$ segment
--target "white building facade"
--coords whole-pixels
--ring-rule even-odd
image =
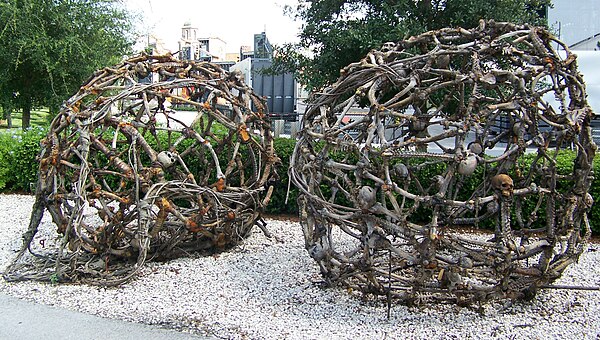
[[[184,60],[192,60],[218,62],[226,60],[226,42],[219,37],[199,38],[198,33],[198,28],[192,26],[191,22],[187,21],[182,27],[180,39],[178,43],[179,47],[179,59]]]

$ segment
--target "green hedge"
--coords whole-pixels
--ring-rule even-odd
[[[40,149],[40,142],[47,132],[41,128],[35,128],[22,132],[14,132],[10,131],[0,132],[0,192],[31,192],[36,182],[38,163],[36,159]],[[296,201],[298,190],[291,186],[288,194],[288,181],[287,170],[289,166],[289,161],[295,145],[295,139],[277,138],[274,143],[276,152],[282,162],[278,170],[279,178],[275,183],[275,189],[270,203],[266,210],[268,214],[290,214],[294,215],[298,213]],[[568,174],[573,165],[574,152],[562,152],[557,159],[557,167],[560,174]],[[600,234],[600,202],[595,203],[589,215],[589,219],[593,230],[596,235]],[[596,201],[600,200],[600,180],[596,179],[592,182],[591,193]],[[419,176],[424,184],[434,176],[435,169],[425,169]],[[594,161],[594,174],[600,174],[600,161],[597,157]],[[522,166],[526,167],[532,160],[532,156],[522,157]],[[475,184],[464,181],[463,190],[472,190]],[[193,164],[189,164],[190,169],[198,167]]]
[[[275,183],[275,188],[270,202],[266,209],[267,213],[274,214],[291,214],[295,215],[298,213],[298,209],[296,201],[298,196],[298,191],[293,185],[291,185],[288,199],[286,204],[286,199],[289,182],[287,170],[289,168],[290,158],[293,152],[295,145],[295,139],[283,138],[276,138],[274,141],[274,147],[278,157],[280,158],[282,163],[277,170],[279,178]]]
[[[38,127],[30,128],[25,131],[10,131],[0,132],[0,190],[4,192],[31,192],[34,187],[37,180],[38,162],[37,157],[40,151],[40,141],[46,134],[46,129]]]

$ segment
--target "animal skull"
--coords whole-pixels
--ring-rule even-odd
[[[367,210],[375,205],[376,201],[376,190],[369,186],[364,186],[359,190],[358,197],[358,201],[359,207],[363,210]]]
[[[243,84],[245,80],[244,77],[243,73],[239,70],[234,70],[232,71],[231,71],[229,76],[229,80],[233,81],[239,84]]]
[[[513,181],[511,177],[505,174],[499,174],[495,176],[491,179],[491,181],[492,187],[496,190],[500,191],[503,196],[508,197],[512,196],[514,186]]]
[[[394,170],[397,176],[404,180],[409,178],[409,172],[408,168],[405,164],[399,163],[394,166]]]
[[[594,204],[594,200],[591,194],[589,193],[588,192],[585,196],[584,201],[585,205],[589,208]]]
[[[458,172],[462,175],[468,176],[472,175],[475,171],[478,163],[477,161],[477,157],[473,154],[471,152],[467,152],[467,154],[465,158],[459,162],[458,167]]]
[[[138,75],[142,78],[146,78],[149,74],[149,71],[147,66],[142,62],[138,62],[135,66],[134,69]]]
[[[468,146],[468,150],[473,153],[476,154],[480,155],[484,150],[483,146],[478,142],[471,142]]]

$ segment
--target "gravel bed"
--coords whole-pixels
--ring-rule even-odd
[[[358,294],[338,288],[322,288],[318,268],[303,248],[302,233],[297,222],[268,219],[268,229],[281,240],[269,239],[257,228],[243,244],[229,252],[207,257],[183,258],[162,263],[148,263],[136,279],[117,288],[106,288],[84,285],[59,285],[31,282],[8,283],[0,279],[0,292],[23,299],[106,317],[168,327],[195,334],[235,339],[373,339],[396,338],[427,339],[437,338],[596,339],[600,337],[600,291],[542,290],[532,302],[493,303],[477,308],[463,308],[451,305],[437,305],[419,308],[394,305],[388,320],[385,302],[364,299]],[[0,270],[4,270],[21,246],[21,234],[27,227],[34,197],[22,195],[0,195]],[[590,245],[577,264],[570,266],[557,284],[589,286],[600,286],[600,246],[595,243]],[[42,228],[55,229],[49,217],[45,215]]]

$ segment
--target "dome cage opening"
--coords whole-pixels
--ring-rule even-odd
[[[86,282],[104,285],[118,284],[133,276],[148,259],[168,259],[196,252],[213,253],[233,247],[248,234],[254,225],[265,227],[260,215],[270,198],[277,175],[273,166],[279,161],[274,152],[272,134],[265,101],[244,84],[241,73],[227,72],[216,64],[177,60],[170,56],[144,55],[127,60],[117,67],[99,70],[67,101],[59,114],[52,122],[47,136],[42,143],[36,200],[23,249],[4,275],[10,280],[30,279]],[[53,252],[40,248],[35,240],[45,210],[49,213],[60,237]]]
[[[306,249],[318,264],[326,281],[364,292],[387,296],[406,303],[442,301],[466,304],[506,298],[532,298],[539,288],[557,279],[569,264],[577,260],[590,236],[590,228],[586,213],[593,202],[589,190],[592,179],[592,162],[596,148],[591,136],[590,123],[593,113],[586,101],[585,84],[577,69],[576,55],[543,28],[482,20],[475,29],[449,28],[427,32],[397,43],[386,43],[381,49],[372,51],[363,59],[344,68],[337,82],[311,98],[292,158],[289,176],[300,191],[299,204]],[[574,156],[570,168],[563,172],[556,160],[565,152]],[[465,233],[464,227],[494,230],[488,233]],[[565,50],[565,55],[556,52],[555,46]]]

